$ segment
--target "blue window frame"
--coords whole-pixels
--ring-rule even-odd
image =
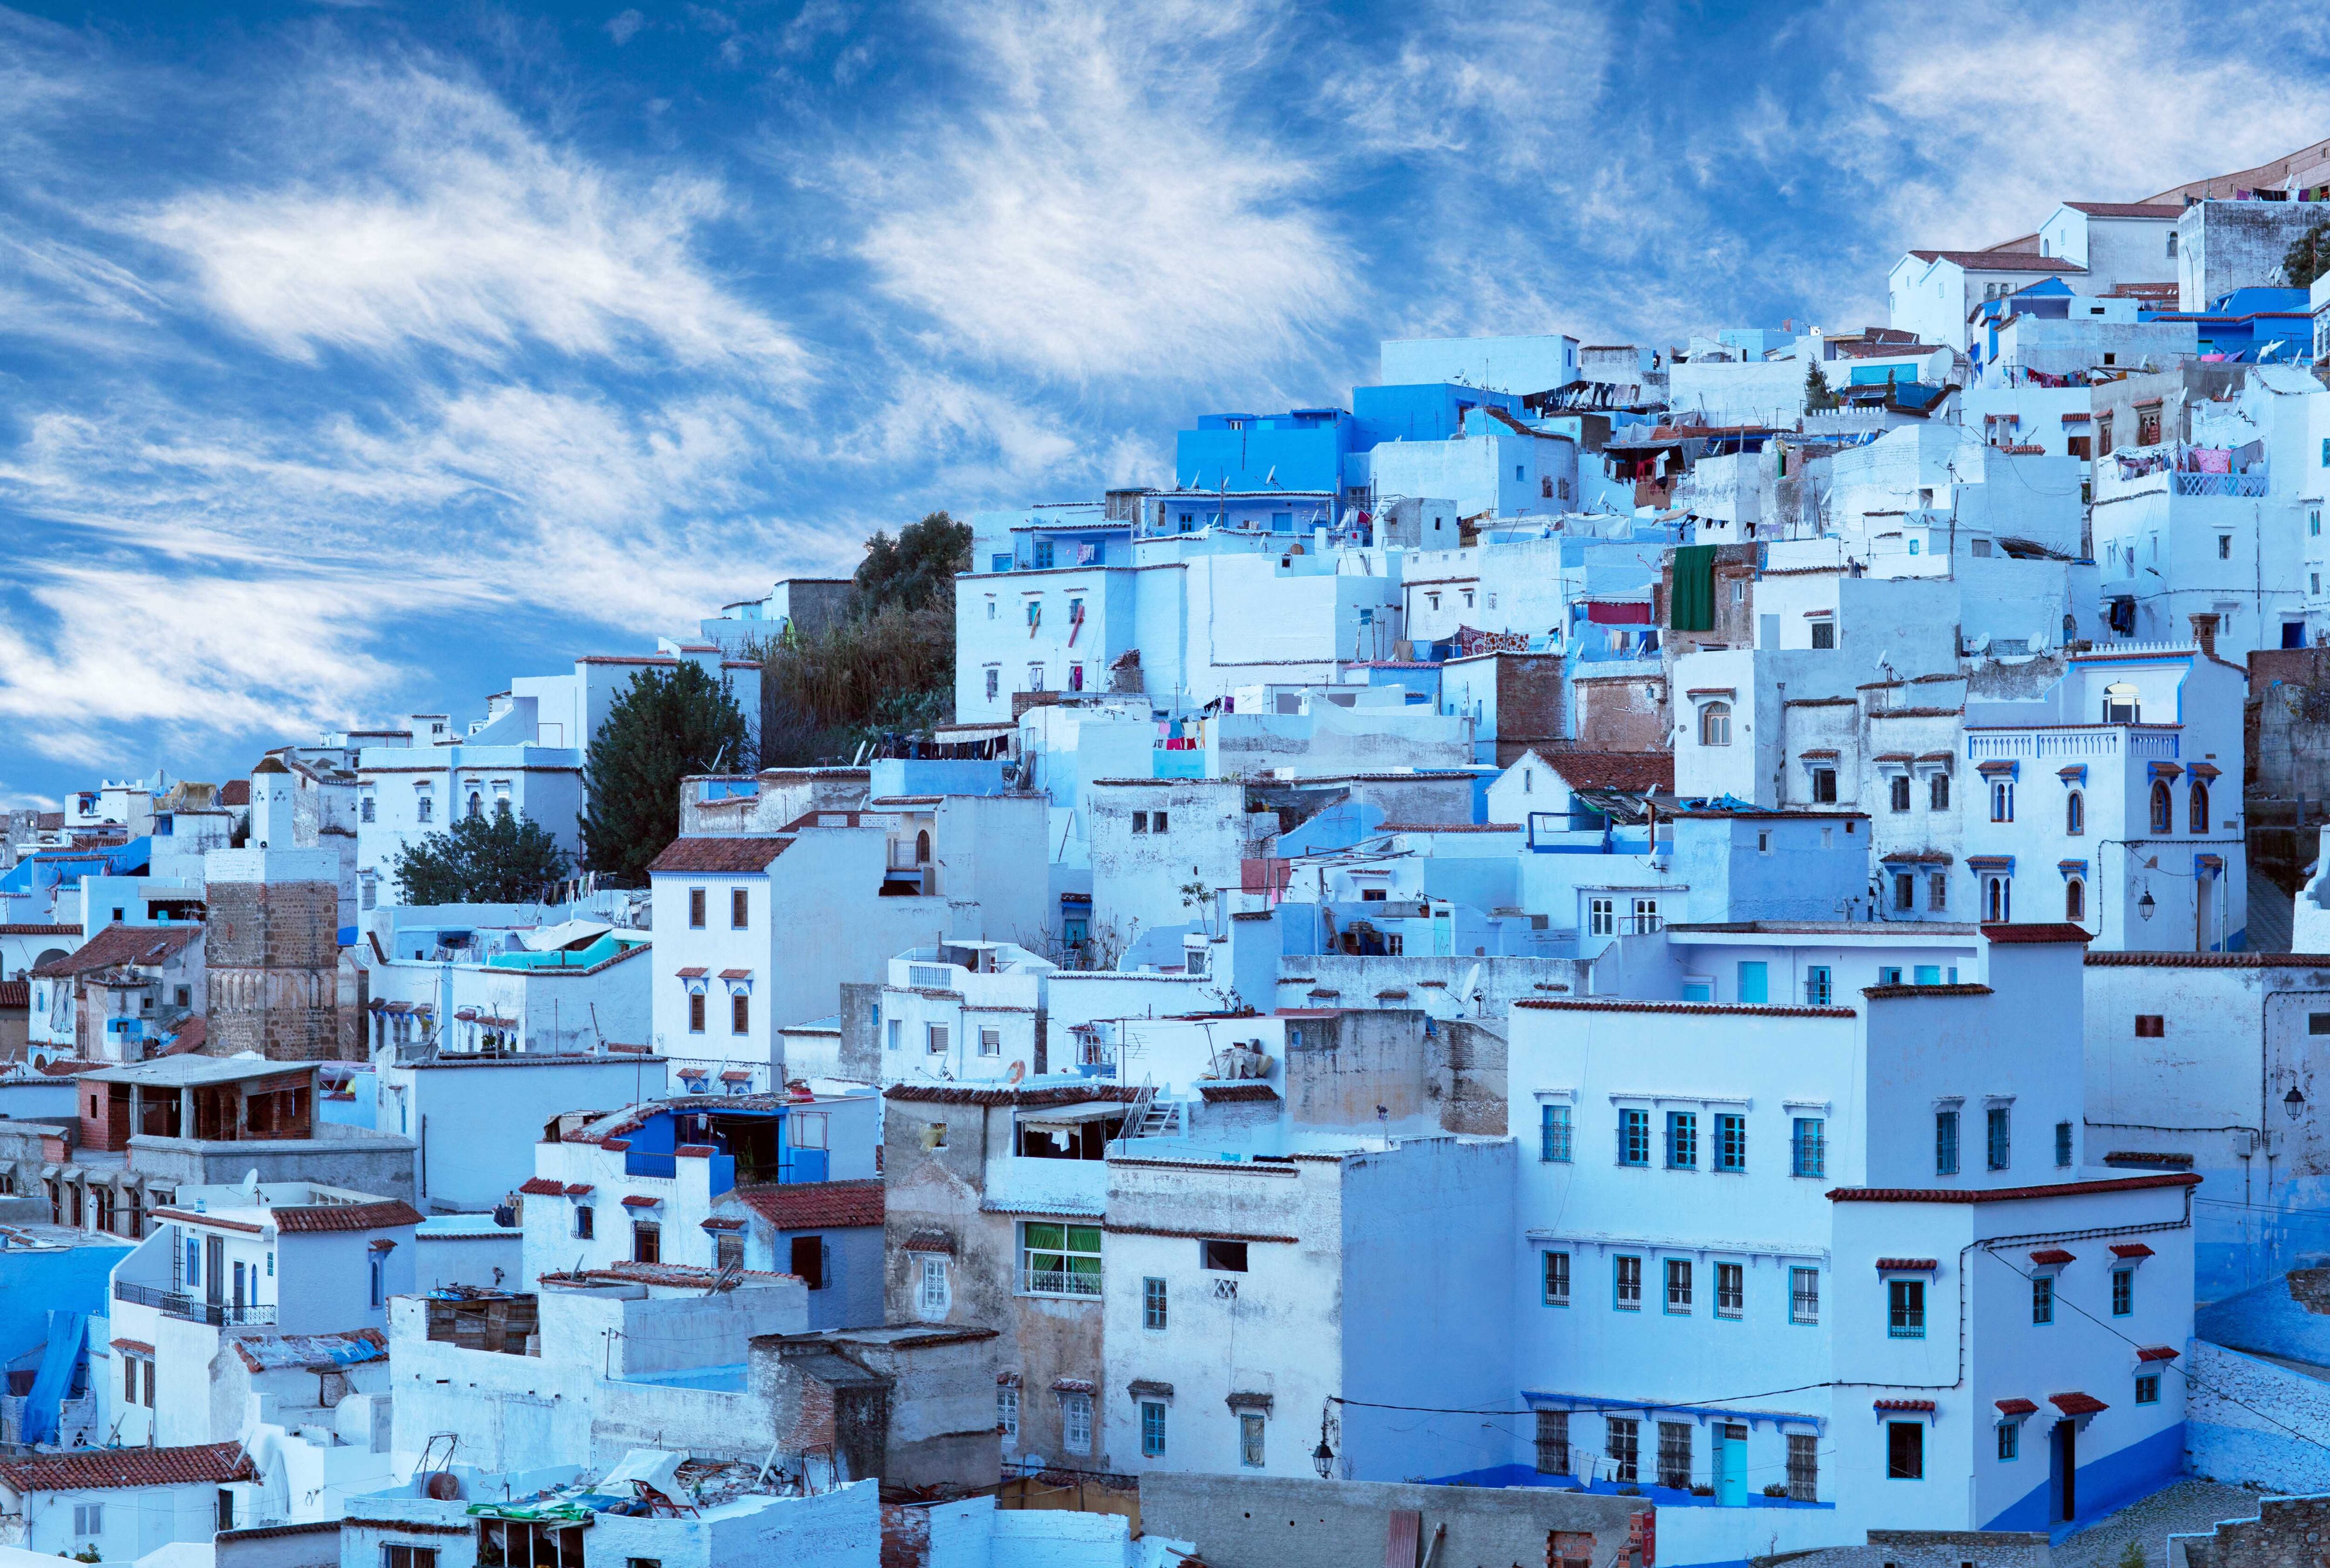
[[[1747,1123],[1744,1114],[1724,1113],[1716,1116],[1716,1170],[1739,1173],[1745,1170],[1747,1159]]]
[[[1763,961],[1740,961],[1738,966],[1738,1002],[1742,1005],[1763,1005],[1768,1001],[1768,964]]]
[[[1819,1118],[1795,1118],[1794,1121],[1791,1160],[1792,1174],[1797,1176],[1819,1177],[1824,1175],[1824,1120]]]
[[[2071,1122],[2065,1120],[2057,1122],[2055,1129],[2055,1164],[2060,1168],[2068,1168],[2073,1164],[2073,1128]]]
[[[1569,1105],[1548,1103],[1540,1107],[1540,1159],[1547,1162],[1570,1162],[1573,1157],[1572,1109]]]
[[[2136,1377],[2135,1402],[2140,1405],[2159,1403],[2161,1378],[2158,1374],[2146,1374]]]
[[[1888,1281],[1889,1312],[1889,1338],[1924,1338],[1926,1335],[1925,1310],[1925,1283],[1918,1280],[1893,1280]]]
[[[1669,1168],[1695,1169],[1699,1160],[1699,1137],[1697,1114],[1693,1112],[1678,1111],[1668,1113],[1666,1120],[1666,1164]]]
[[[2132,1316],[2134,1270],[2130,1269],[2118,1269],[2111,1272],[2111,1314],[2116,1317]]]
[[[1935,1169],[1937,1176],[1954,1176],[1959,1173],[1959,1112],[1955,1110],[1944,1110],[1936,1113]]]
[[[2007,1170],[2011,1163],[2011,1124],[2009,1109],[2003,1107],[1989,1108],[1986,1116],[1986,1150],[1988,1169],[1994,1171]]]
[[[1833,999],[1833,970],[1829,966],[1809,966],[1806,970],[1805,987],[1805,1005],[1816,1006],[1831,1005]]]
[[[2036,1326],[2052,1325],[2054,1319],[2054,1280],[2051,1275],[2041,1274],[2032,1278],[2032,1322]]]
[[[1618,1131],[1620,1164],[1632,1166],[1648,1166],[1651,1139],[1648,1110],[1621,1110],[1619,1117]]]
[[[1147,1458],[1160,1458],[1166,1453],[1166,1406],[1159,1401],[1143,1401],[1141,1407],[1141,1454]]]
[[[2019,1423],[2012,1421],[1999,1422],[1997,1429],[1997,1458],[2002,1461],[2011,1461],[2019,1458]]]

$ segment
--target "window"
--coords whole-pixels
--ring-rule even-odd
[[[92,1503],[73,1505],[73,1532],[76,1536],[92,1536],[103,1534],[103,1505]]]
[[[2068,1168],[2073,1164],[2073,1124],[2068,1119],[2056,1123],[2054,1142],[2055,1164],[2060,1168]]]
[[[744,1238],[740,1233],[724,1232],[714,1236],[715,1270],[733,1269],[742,1270],[744,1264]],[[795,1240],[792,1251],[797,1264],[792,1271],[803,1278],[809,1289],[814,1289],[821,1288],[810,1274],[802,1274],[797,1261],[801,1254],[801,1240]],[[810,1240],[812,1250],[810,1255],[814,1261],[818,1256],[814,1238]]]
[[[1201,1268],[1209,1271],[1245,1272],[1248,1271],[1248,1243],[1244,1242],[1208,1240],[1201,1242]]]
[[[2111,1276],[2111,1314],[2116,1317],[2132,1316],[2134,1270],[2122,1268],[2113,1270]]]
[[[747,889],[740,887],[732,889],[730,916],[732,930],[748,930],[749,894]]]
[[[1658,1485],[1679,1490],[1689,1490],[1691,1484],[1691,1427],[1688,1422],[1662,1421],[1658,1423]]]
[[[1763,961],[1741,961],[1737,967],[1737,1001],[1743,1005],[1763,1005],[1768,1001],[1768,964]]]
[[[1891,776],[1889,784],[1890,804],[1891,811],[1898,813],[1906,813],[1911,809],[1911,794],[1910,780],[1907,773]]]
[[[424,789],[416,794],[416,820],[421,823],[431,823],[433,819],[433,797]]]
[[[1588,923],[1589,934],[1598,936],[1615,935],[1615,899],[1596,897],[1588,900]]]
[[[1833,649],[1836,646],[1835,624],[1833,619],[1816,619],[1810,623],[1811,647],[1814,649]]]
[[[1806,968],[1805,997],[1807,1006],[1828,1006],[1833,999],[1833,973],[1829,966],[1816,965]]]
[[[926,1025],[926,1054],[944,1055],[949,1048],[949,1026],[944,1025]]]
[[[1540,1107],[1540,1159],[1547,1162],[1568,1162],[1573,1159],[1572,1108],[1568,1105],[1547,1103]]]
[[[1698,1123],[1696,1112],[1669,1112],[1666,1120],[1666,1164],[1669,1168],[1696,1168],[1698,1162]]]
[[[1568,1412],[1540,1410],[1535,1412],[1535,1468],[1537,1474],[1570,1475]]]
[[[2000,1422],[1996,1429],[1996,1456],[2000,1461],[2012,1461],[2019,1458],[2019,1422],[2013,1421]]]
[[[578,1239],[592,1239],[594,1235],[594,1210],[591,1205],[578,1204],[573,1213],[573,1236]]]
[[[1699,740],[1702,746],[1727,746],[1730,744],[1731,723],[1731,705],[1728,703],[1719,701],[1708,703],[1701,708],[1699,725]]]
[[[1794,1176],[1806,1177],[1819,1177],[1824,1175],[1824,1121],[1819,1118],[1795,1118],[1794,1123],[1791,1153],[1791,1169]]]
[[[1835,803],[1837,799],[1836,770],[1829,767],[1814,767],[1810,770],[1811,797],[1814,803]]]
[[[750,1029],[750,997],[748,992],[737,991],[731,995],[732,1034],[742,1035],[748,1034]]]
[[[691,929],[703,929],[706,922],[706,892],[703,887],[688,889],[688,924]]]
[[[1016,1385],[1006,1384],[999,1386],[997,1395],[999,1433],[1007,1440],[1015,1440],[1018,1434],[1019,1391]]]
[[[1168,1327],[1169,1317],[1168,1283],[1163,1278],[1149,1277],[1144,1279],[1142,1289],[1143,1327],[1151,1331],[1163,1331]]]
[[[123,1385],[122,1400],[125,1404],[131,1404],[137,1402],[137,1361],[136,1357],[125,1355],[122,1358]]]
[[[368,793],[361,797],[359,802],[359,817],[361,823],[374,823],[376,819],[376,808],[374,798]]]
[[[1637,1110],[1621,1110],[1619,1116],[1618,1134],[1619,1143],[1619,1164],[1632,1166],[1647,1166],[1650,1149],[1649,1111]]]
[[[2169,787],[2165,780],[2155,780],[2152,786],[2150,796],[2150,831],[2158,834],[2165,834],[2173,831],[2173,797]]]
[[[1986,1160],[1989,1170],[1999,1171],[2009,1168],[2011,1162],[2011,1138],[2010,1109],[2005,1107],[1993,1107],[1986,1111]]]
[[[705,992],[691,990],[688,995],[688,1031],[693,1034],[705,1033],[706,1004]]]
[[[2113,419],[2108,413],[2095,421],[2097,434],[2095,446],[2098,455],[2109,455],[2114,449],[2114,439]]]
[[[1080,1455],[1090,1454],[1092,1443],[1093,1395],[1087,1392],[1071,1391],[1060,1393],[1064,1448],[1069,1452]]]
[[[1639,1422],[1633,1419],[1611,1417],[1605,1421],[1607,1458],[1612,1461],[1613,1479],[1628,1484],[1638,1480],[1639,1442]]]
[[[2159,1403],[2161,1377],[2156,1374],[2145,1374],[2137,1376],[2135,1381],[2135,1403],[2140,1405]]]
[[[1246,1412],[1240,1414],[1241,1440],[1240,1445],[1241,1464],[1246,1468],[1261,1469],[1265,1465],[1264,1436],[1265,1432],[1265,1418],[1258,1412]]]
[[[1919,1422],[1892,1422],[1888,1425],[1888,1478],[1919,1479],[1923,1478],[1923,1424]]]
[[[1914,912],[1916,879],[1914,873],[1895,873],[1892,877],[1892,907],[1898,912]]]
[[[1928,907],[1930,911],[1938,912],[1947,909],[1948,874],[1937,872],[1928,874]]]
[[[1916,1280],[1894,1280],[1888,1282],[1889,1306],[1889,1338],[1925,1338],[1925,1283]]]
[[[2068,921],[2077,922],[2084,920],[2084,884],[2081,879],[2075,877],[2067,880],[2065,890],[2065,917]]]
[[[2065,829],[2067,836],[2079,836],[2084,834],[2084,803],[2082,791],[2073,790],[2067,797]]]
[[[1567,1252],[1549,1252],[1544,1254],[1542,1275],[1542,1300],[1545,1305],[1566,1307],[1570,1304],[1571,1257]]]
[[[660,1260],[660,1228],[658,1223],[649,1221],[634,1221],[632,1228],[633,1235],[632,1261],[643,1263],[658,1263]]]
[[[1950,780],[1947,773],[1937,772],[1929,777],[1929,809],[1939,811],[1948,809],[1950,803]]]
[[[1747,1136],[1746,1118],[1743,1114],[1725,1113],[1716,1116],[1717,1155],[1714,1168],[1726,1172],[1740,1172],[1746,1169]]]
[[[950,1309],[951,1297],[947,1258],[925,1254],[922,1259],[917,1299],[917,1314],[926,1320],[943,1320]]]
[[[2217,555],[2220,560],[2231,560],[2232,535],[2221,533],[2217,537]]]
[[[1028,685],[1027,689],[1032,692],[1039,692],[1045,690],[1045,666],[1040,662],[1031,662],[1028,667]]]
[[[1151,829],[1154,834],[1165,834],[1168,830],[1168,812],[1161,810],[1151,812]]]
[[[374,1250],[368,1252],[368,1290],[369,1305],[375,1309],[384,1307],[386,1299],[385,1277],[386,1252]],[[236,1263],[235,1295],[240,1298],[242,1292],[242,1264]]]
[[[2035,1325],[2051,1325],[2054,1320],[2054,1277],[2044,1273],[2032,1277],[2032,1301],[2031,1320]]]
[[[2137,426],[2136,444],[2142,447],[2160,444],[2162,423],[2160,405],[2139,405],[2136,410]]]
[[[1146,834],[1149,830],[1148,820],[1149,813],[1136,810],[1132,815],[1132,832],[1137,835]]]
[[[2209,798],[2208,786],[2204,780],[2195,779],[2190,787],[2188,803],[2188,832],[2193,834],[2204,834],[2208,831],[2209,818]]]
[[[2014,787],[2012,779],[2001,778],[1991,781],[1990,798],[1990,820],[1996,823],[2005,823],[2013,821]]]
[[[827,1287],[825,1262],[826,1246],[821,1237],[812,1235],[791,1237],[788,1252],[788,1272],[802,1280],[808,1290],[820,1290]],[[733,1240],[737,1247],[741,1264],[742,1234],[732,1233],[719,1238],[724,1244]]]
[[[1820,1300],[1818,1269],[1808,1267],[1791,1268],[1791,1291],[1790,1319],[1792,1323],[1808,1325],[1818,1323]]]
[[[887,1025],[886,1050],[895,1052],[902,1049],[903,1022],[893,1018]]]
[[[1984,878],[1986,921],[1991,923],[2006,923],[2012,920],[2011,880],[2006,876],[1994,875]]]
[[[1719,1318],[1739,1318],[1744,1313],[1744,1264],[1719,1262],[1716,1266],[1717,1296],[1716,1314]]]
[[[1023,1293],[1098,1297],[1102,1290],[1101,1231],[1099,1226],[1030,1222],[1021,1224],[1021,1269],[1020,1289]]]
[[[1668,1313],[1687,1315],[1692,1310],[1693,1292],[1692,1264],[1689,1260],[1669,1259],[1664,1263],[1665,1289],[1665,1309]]]
[[[1160,1458],[1166,1453],[1166,1405],[1160,1401],[1142,1401],[1141,1404],[1141,1453],[1144,1458]]]
[[[1000,1031],[998,1027],[981,1026],[979,1033],[978,1054],[984,1057],[995,1057],[1000,1054]]]
[[[1642,1258],[1621,1255],[1614,1259],[1614,1278],[1616,1307],[1623,1310],[1638,1310],[1641,1305],[1642,1289]]]
[[[1811,1502],[1817,1500],[1818,1463],[1816,1434],[1791,1433],[1787,1435],[1786,1474],[1787,1493],[1791,1500]]]
[[[984,672],[985,698],[992,702],[999,696],[999,668],[991,666],[987,667]],[[990,608],[991,619],[993,608],[991,602]]]
[[[2164,1015],[2137,1015],[2135,1018],[2135,1036],[2138,1038],[2164,1038]]]

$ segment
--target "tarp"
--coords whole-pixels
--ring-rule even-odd
[[[547,952],[588,942],[613,929],[609,922],[576,918],[555,925],[518,931],[518,940],[528,950]]]
[[[1587,605],[1588,623],[1601,625],[1650,625],[1652,619],[1650,605],[1646,602],[1624,602],[1594,601]]]
[[[1669,625],[1672,629],[1686,631],[1706,631],[1714,629],[1715,590],[1714,575],[1717,545],[1693,545],[1674,550],[1673,585]]]
[[[86,1314],[52,1310],[49,1318],[49,1331],[43,1357],[24,1414],[23,1436],[25,1442],[57,1441],[60,1406],[71,1392],[74,1372],[82,1354],[88,1319]]]

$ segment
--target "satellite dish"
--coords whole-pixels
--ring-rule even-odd
[[[1482,965],[1476,962],[1472,966],[1462,983],[1459,995],[1461,1001],[1478,1004],[1482,996],[1480,983],[1482,973]]]
[[[1009,1066],[1006,1075],[1007,1083],[1017,1085],[1025,1077],[1025,1063],[1015,1060]]]

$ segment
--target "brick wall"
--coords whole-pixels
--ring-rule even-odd
[[[1668,688],[1663,675],[1639,675],[1579,678],[1577,682],[1579,723],[1577,746],[1582,750],[1652,753],[1669,750]]]
[[[218,883],[206,886],[205,953],[213,968],[336,968],[338,899],[336,887],[326,881],[279,883]]]
[[[206,887],[208,908],[204,945],[208,993],[207,1054],[224,1055],[253,1051],[271,1060],[331,1060],[341,1053],[337,932],[338,898],[335,885],[322,881],[274,883],[213,883]]]
[[[1497,657],[1497,722],[1496,762],[1499,767],[1510,767],[1525,751],[1561,741],[1566,736],[1564,659],[1557,655],[1506,655]]]

